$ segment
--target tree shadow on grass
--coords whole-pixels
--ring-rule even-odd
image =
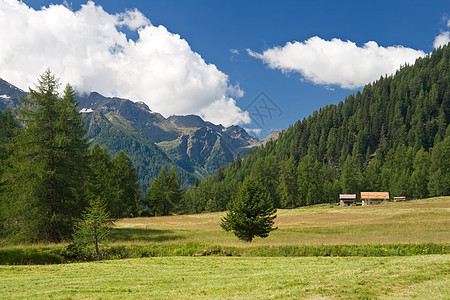
[[[157,242],[172,241],[176,240],[185,239],[186,237],[182,235],[171,230],[144,229],[136,228],[112,228],[110,234],[110,241],[116,242],[133,241]]]

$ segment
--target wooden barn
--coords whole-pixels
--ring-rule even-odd
[[[361,200],[363,206],[368,205],[380,204],[380,203],[389,201],[389,192],[361,192],[360,195]]]
[[[355,194],[339,194],[339,198],[340,200],[339,205],[341,206],[345,206],[356,205],[357,197],[357,195]]]
[[[399,197],[395,197],[393,198],[394,202],[401,202],[406,201],[406,197],[404,196],[397,196]]]

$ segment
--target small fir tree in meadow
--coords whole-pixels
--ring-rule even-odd
[[[269,233],[277,228],[273,226],[276,215],[276,208],[274,208],[271,200],[254,178],[251,176],[244,180],[244,182],[236,198],[231,201],[228,206],[229,211],[223,219],[222,217],[221,226],[225,231],[232,231],[238,238],[247,242],[251,242],[255,237],[259,237],[263,238],[267,237]]]
[[[95,250],[95,259],[101,259],[100,245],[108,239],[112,222],[110,218],[110,214],[107,210],[105,204],[99,196],[95,198],[91,199],[89,206],[83,214],[83,219],[76,227],[74,235],[74,243],[72,244],[77,249],[79,253],[84,253],[84,257],[88,253],[91,246],[94,246]]]

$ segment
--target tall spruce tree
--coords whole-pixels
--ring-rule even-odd
[[[170,169],[168,175],[163,167],[162,168],[157,178],[154,179],[146,195],[145,202],[151,215],[158,216],[164,215],[168,215],[177,211],[178,207],[182,200],[183,194],[180,188],[176,177],[176,173],[174,168]]]
[[[40,78],[35,89],[30,89],[30,97],[21,99],[22,105],[19,114],[23,127],[15,139],[15,151],[10,163],[11,167],[5,176],[9,186],[7,199],[6,224],[8,233],[25,241],[45,241],[58,242],[70,238],[75,220],[80,217],[85,206],[84,197],[84,178],[86,173],[84,167],[88,152],[88,145],[85,139],[84,122],[78,110],[73,90],[68,84],[61,98],[58,93],[58,80],[48,69]]]
[[[112,200],[113,202],[111,206],[111,216],[115,218],[126,217],[137,215],[138,205],[141,202],[142,194],[140,187],[137,182],[137,174],[130,158],[122,151],[112,160],[112,169],[111,174],[114,182],[114,186],[117,191],[115,196]]]
[[[230,202],[228,206],[229,212],[222,218],[221,225],[222,228],[227,231],[232,231],[238,238],[247,242],[251,242],[255,237],[259,237],[263,238],[267,237],[269,233],[277,228],[273,226],[277,209],[273,207],[272,201],[263,187],[259,185],[257,180],[251,176],[245,179],[237,197]]]
[[[90,202],[98,198],[105,204],[108,212],[112,211],[115,204],[115,200],[117,197],[117,193],[118,187],[115,186],[114,179],[111,175],[112,165],[112,158],[105,147],[100,147],[100,144],[95,144],[90,150],[88,163],[89,167],[89,173],[86,187],[86,195],[89,202]]]
[[[4,112],[0,111],[0,194],[1,192],[2,180],[2,176],[3,172],[7,169],[8,160],[11,155],[13,150],[12,143],[12,139],[18,126],[16,119],[12,110],[8,108]]]
[[[168,184],[168,197],[173,206],[173,212],[177,212],[182,201],[183,196],[183,192],[180,186],[177,178],[177,174],[174,167],[173,166],[169,169],[168,178],[167,176]]]
[[[443,141],[439,143],[432,149],[431,158],[430,175],[428,184],[428,188],[431,196],[450,195],[450,136],[447,136]]]
[[[414,198],[425,198],[428,194],[428,187],[429,168],[430,162],[429,153],[423,150],[422,147],[415,155],[413,162],[413,171],[411,177],[411,185],[412,193],[411,193]]]
[[[312,157],[308,154],[301,159],[298,166],[298,188],[300,199],[300,205],[313,205],[322,202],[324,177],[322,169],[320,163],[316,160],[314,161]]]
[[[280,173],[280,182],[282,193],[281,192],[283,208],[294,208],[298,206],[298,186],[297,171],[297,167],[295,163],[294,157],[291,156],[290,158],[281,164]]]
[[[9,166],[9,160],[13,152],[12,142],[11,142],[16,130],[18,125],[13,112],[10,108],[4,111],[5,112],[0,111],[0,238],[4,236],[5,232],[4,228],[7,215],[7,211],[9,210],[6,190],[7,192],[8,184],[4,175],[7,170]]]
[[[346,159],[342,168],[341,183],[342,191],[345,193],[359,193],[360,189],[360,185],[362,180],[362,177],[357,160],[354,156],[348,155]]]

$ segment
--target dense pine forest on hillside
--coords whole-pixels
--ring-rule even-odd
[[[404,65],[394,76],[381,77],[378,81],[365,86],[363,91],[349,96],[337,105],[328,105],[292,126],[277,139],[254,151],[243,160],[239,158],[199,185],[194,186],[186,192],[181,212],[188,213],[225,210],[229,201],[234,198],[245,176],[254,176],[266,190],[276,207],[287,208],[324,203],[337,202],[338,193],[357,193],[361,191],[389,191],[392,196],[403,196],[414,198],[450,194],[450,89],[449,84],[450,50],[448,45],[423,58],[419,58],[413,66]]]

